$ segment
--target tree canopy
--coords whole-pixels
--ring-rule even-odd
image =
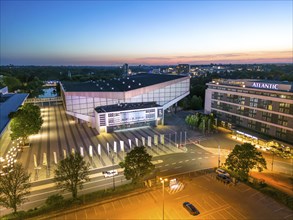
[[[24,142],[28,137],[28,136],[33,134],[37,134],[41,128],[43,121],[41,114],[40,107],[28,103],[26,104],[25,104],[16,111],[18,112],[14,112],[9,115],[10,118],[12,118],[11,123],[11,133],[10,135],[13,140],[19,138],[19,137],[24,139]]]
[[[90,180],[89,177],[89,164],[85,162],[84,158],[78,153],[73,153],[75,154],[71,154],[66,158],[60,161],[59,162],[54,172],[55,172],[54,181],[56,184],[57,188],[70,191],[72,194],[72,198],[75,199],[77,198],[77,193],[78,189],[82,189],[84,183]]]
[[[215,122],[215,118],[213,114],[214,113],[212,113],[208,115],[203,114],[196,112],[198,113],[192,114],[194,115],[189,115],[185,118],[185,122],[191,127],[200,129],[203,133],[211,133],[216,127]]]
[[[261,172],[262,170],[267,168],[266,166],[266,162],[262,155],[254,146],[249,143],[245,143],[241,145],[235,145],[235,147],[231,153],[229,154],[225,164],[228,168],[229,169],[237,173],[242,180],[246,180],[248,177],[249,172],[251,169],[256,168]]]
[[[143,145],[142,147],[136,147],[129,152],[127,154],[123,162],[118,163],[123,169],[124,167],[124,174],[126,179],[128,180],[132,179],[132,183],[136,184],[141,182],[145,176],[153,171],[155,167],[151,162],[152,156],[147,153],[146,149]]]
[[[15,214],[17,211],[17,207],[26,201],[26,196],[30,193],[29,188],[30,190],[30,184],[29,182],[30,174],[28,174],[22,166],[21,164],[15,162],[13,170],[9,167],[4,168],[3,171],[4,175],[1,175],[0,182],[0,205],[5,207],[8,208],[12,208]]]

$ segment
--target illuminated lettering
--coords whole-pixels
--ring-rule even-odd
[[[278,84],[276,84],[262,83],[254,82],[252,85],[252,87],[258,88],[271,89],[278,90]]]

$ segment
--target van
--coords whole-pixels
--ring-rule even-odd
[[[220,168],[217,168],[216,171],[217,174],[222,174],[228,177],[230,177],[230,174],[228,173],[224,170]]]

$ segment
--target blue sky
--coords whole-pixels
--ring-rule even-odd
[[[132,64],[176,64],[181,62],[194,63],[202,63],[221,62],[225,63],[266,62],[292,62],[293,40],[292,19],[292,1],[150,1],[6,1],[1,0],[1,64],[31,65],[119,65],[126,62]]]

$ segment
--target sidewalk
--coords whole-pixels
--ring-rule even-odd
[[[253,177],[259,179],[263,179],[267,184],[272,186],[281,191],[284,192],[293,197],[293,178],[290,179],[290,176],[285,174],[276,173],[268,172],[269,171],[257,172],[253,171],[249,174]]]

